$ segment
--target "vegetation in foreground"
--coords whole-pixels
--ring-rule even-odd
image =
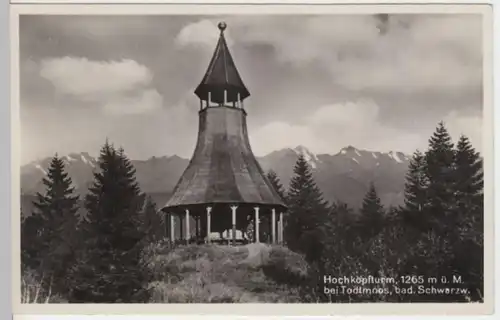
[[[268,302],[281,303],[300,302],[299,287],[301,283],[307,281],[308,273],[308,266],[302,256],[280,246],[271,246],[264,244],[251,244],[244,246],[193,245],[180,247],[169,251],[167,243],[150,245],[145,251],[146,264],[154,276],[148,286],[151,291],[151,302],[158,303],[201,303]]]

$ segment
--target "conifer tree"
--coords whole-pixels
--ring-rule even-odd
[[[457,220],[456,183],[455,154],[454,146],[450,135],[445,127],[444,123],[440,122],[429,140],[429,147],[425,155],[425,171],[428,184],[426,191],[428,202],[425,218],[422,222],[426,224],[426,230],[415,243],[413,262],[421,274],[442,274],[450,276],[453,272],[454,249],[458,240],[458,236],[456,224]]]
[[[410,168],[409,176],[414,179],[417,175],[424,179],[420,189],[415,181],[420,179],[407,180],[413,188],[410,192],[406,192],[404,213],[417,212],[419,207],[425,209],[414,216],[414,222],[418,222],[421,227],[421,233],[413,232],[406,225],[404,242],[408,253],[404,273],[419,273],[425,276],[431,276],[437,274],[449,276],[459,273],[465,278],[469,270],[474,269],[469,265],[473,261],[482,259],[482,252],[477,260],[474,256],[475,252],[483,251],[463,241],[463,212],[470,210],[465,203],[470,203],[463,195],[468,192],[464,190],[481,189],[481,177],[475,180],[475,170],[470,167],[481,167],[473,160],[475,152],[471,147],[467,139],[461,138],[455,150],[450,135],[441,121],[429,141],[429,147],[421,164],[424,168],[425,175],[421,175],[420,170],[416,170],[418,165]],[[423,203],[419,201],[415,191],[421,191],[421,199],[427,198]],[[416,298],[424,300],[435,298],[428,296],[424,296]],[[454,301],[460,301],[461,297],[446,297]],[[478,189],[469,186],[474,184],[473,180],[478,182]],[[414,205],[420,202],[420,206]]]
[[[156,206],[156,204],[150,196],[147,196],[144,202],[143,214],[144,224],[144,232],[146,240],[153,242],[161,239],[164,235],[164,222],[161,217]]]
[[[261,234],[260,239],[270,243],[272,238],[271,227],[271,215],[262,215],[260,218],[260,228],[259,230]],[[284,189],[276,173],[271,169],[266,175],[267,178],[276,192],[283,202],[286,202]]]
[[[20,236],[21,248],[21,262],[23,270],[27,269],[34,270],[40,270],[43,250],[44,249],[42,240],[43,220],[40,213],[34,213],[22,219]]]
[[[455,160],[456,197],[457,205],[463,219],[471,218],[471,220],[477,221],[482,227],[483,205],[484,196],[483,191],[483,163],[478,152],[475,151],[467,137],[462,135],[457,143],[456,149]]]
[[[360,235],[362,239],[368,239],[373,237],[379,233],[382,228],[384,223],[384,219],[385,211],[380,199],[377,194],[374,184],[370,183],[369,189],[364,198],[362,204],[360,211],[360,215],[358,219],[358,223]]]
[[[377,193],[373,181],[369,186],[368,190],[364,197],[357,219],[356,229],[358,237],[354,248],[354,255],[359,257],[362,267],[373,276],[378,276],[383,264],[380,260],[387,259],[385,252],[382,230],[385,222],[385,210]]]
[[[408,172],[406,175],[406,180],[404,192],[405,197],[404,200],[404,204],[402,211],[404,219],[407,224],[420,229],[424,228],[427,217],[424,214],[428,206],[427,192],[428,182],[426,174],[426,165],[424,156],[418,149],[414,154],[410,162]]]
[[[354,242],[355,232],[353,231],[355,227],[354,213],[352,208],[349,207],[346,203],[340,202],[336,202],[330,207],[328,220],[326,224],[330,230],[328,232],[330,240],[333,240],[332,246],[337,250],[341,250],[345,253],[349,250]]]
[[[74,196],[74,190],[71,179],[65,171],[65,166],[63,161],[56,154],[52,159],[48,168],[47,176],[42,181],[46,188],[45,194],[37,193],[37,198],[33,203],[36,211],[32,216],[25,232],[31,232],[27,230],[38,223],[40,230],[38,240],[40,244],[34,244],[38,247],[40,258],[39,259],[41,270],[47,278],[51,279],[51,289],[55,292],[63,294],[67,291],[67,285],[65,279],[67,270],[73,261],[74,255],[74,235],[76,230],[78,203],[78,196]]]
[[[455,184],[455,171],[454,167],[455,157],[454,146],[451,140],[451,137],[445,127],[441,121],[429,141],[429,148],[425,155],[426,169],[426,174],[428,181],[427,195],[429,199],[429,208],[431,216],[434,221],[433,228],[447,227],[446,219],[453,213],[456,203],[454,186]]]
[[[125,156],[123,149],[117,150],[107,142],[101,149],[99,160],[99,170],[94,173],[94,181],[85,199],[85,206],[88,212],[87,217],[87,222],[82,222],[82,228],[86,238],[85,246],[79,256],[78,264],[72,272],[73,290],[70,297],[72,302],[113,303],[123,303],[146,302],[148,298],[148,293],[145,289],[146,276],[141,265],[139,245],[144,235],[141,229],[141,217],[144,197],[141,193],[135,177],[135,171],[129,159]]]
[[[267,174],[267,177],[271,184],[274,188],[283,201],[285,201],[286,196],[284,188],[280,181],[280,180],[275,171],[271,170],[269,170]]]
[[[287,223],[284,232],[284,236],[287,244],[290,249],[303,253],[310,262],[318,262],[322,254],[324,238],[324,231],[323,227],[326,219],[327,211],[327,204],[323,197],[322,193],[317,186],[314,180],[309,166],[302,154],[298,158],[294,168],[294,175],[291,180],[287,198],[288,211],[287,218]]]
[[[483,291],[483,265],[484,255],[483,234],[484,236],[483,219],[484,212],[483,203],[483,164],[479,154],[472,146],[468,138],[462,135],[456,145],[455,165],[456,173],[456,200],[457,206],[455,232],[459,234],[454,247],[454,254],[455,258],[453,262],[456,272],[463,275],[463,279],[471,293],[471,298],[475,301],[481,300]]]
[[[353,210],[347,204],[340,202],[336,202],[329,208],[329,212],[327,220],[325,223],[325,232],[326,236],[324,241],[325,245],[324,257],[326,266],[326,270],[331,270],[331,272],[341,272],[345,271],[345,266],[350,263],[346,257],[354,257],[354,245],[356,241],[355,223]]]

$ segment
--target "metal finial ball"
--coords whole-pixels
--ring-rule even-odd
[[[221,31],[224,31],[226,29],[227,25],[225,22],[219,22],[218,27]]]

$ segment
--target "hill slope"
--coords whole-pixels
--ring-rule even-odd
[[[251,244],[244,246],[193,245],[189,246],[181,246],[170,251],[167,245],[156,244],[148,248],[145,255],[146,264],[154,276],[154,280],[148,285],[152,290],[151,302],[158,303],[219,303],[240,302],[255,303],[270,302],[274,303],[299,302],[298,287],[308,278],[308,265],[301,256],[281,246],[269,246],[265,244]]]

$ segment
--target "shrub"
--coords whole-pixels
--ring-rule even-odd
[[[45,280],[43,276],[39,276],[35,271],[31,270],[24,270],[22,275],[21,284],[21,303],[27,304],[30,303],[65,303],[68,301],[61,296],[52,293],[52,288],[49,282],[48,288],[44,284]]]
[[[309,270],[309,266],[305,260],[304,257],[299,254],[295,253],[284,247],[280,246],[273,246],[269,253],[268,259],[262,266],[264,273],[278,283],[286,284],[294,286],[299,286],[308,280]]]

